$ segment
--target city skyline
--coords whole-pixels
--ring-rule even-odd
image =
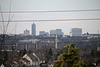
[[[69,31],[64,31],[66,28],[65,29],[61,27],[55,28],[54,27],[47,29],[49,28],[41,27],[41,28],[38,26],[36,26],[36,31],[37,29],[36,34],[37,35],[39,35],[39,31],[44,31],[49,33],[50,35],[50,30],[61,29],[65,36],[66,35],[70,35],[70,32],[72,28],[80,28],[82,29],[82,34],[87,33],[87,32],[91,34],[98,34],[99,33],[100,35],[100,29],[98,27],[98,30],[93,30],[95,31],[94,33],[92,28],[91,31],[89,31],[83,30],[85,29],[81,27],[77,27],[77,24],[76,27],[71,27],[68,29],[67,30]],[[30,32],[30,34],[32,34],[31,30],[32,32],[32,26],[31,28],[32,24],[26,26],[25,27],[23,23],[24,28],[22,29],[21,27],[22,25],[17,26],[19,25],[17,24],[16,32],[16,33],[15,32],[15,27],[16,23],[12,23],[10,24],[12,27],[11,29],[10,27],[10,31],[7,31],[7,34],[19,34],[24,34],[24,30],[28,29]],[[22,30],[19,32],[17,32],[18,31],[18,27],[19,28]],[[0,33],[2,33],[1,30]],[[88,27],[88,25],[86,26]],[[99,26],[98,24],[97,26]],[[86,29],[88,30],[88,28]],[[13,24],[15,25],[12,25]],[[95,26],[96,28],[96,25]],[[28,26],[29,26],[29,27],[28,28]],[[94,28],[94,27],[93,26],[93,28]],[[66,34],[66,32],[67,32],[67,33]],[[9,30],[9,29],[8,29],[8,30]]]
[[[69,34],[64,34],[64,32],[62,30],[63,35],[68,35],[72,36],[71,32],[72,34],[71,30],[72,32],[72,29],[81,29],[81,33],[80,35],[83,34],[88,34],[86,33],[93,34],[100,34],[99,31],[99,30],[95,33],[89,33],[88,31],[84,33],[85,32],[82,32],[83,29],[81,28],[71,28],[69,32]],[[50,35],[51,30],[52,31],[56,31],[58,29],[63,30],[59,28],[55,28],[57,29],[52,29],[47,32],[48,31],[42,30],[38,31],[38,34],[35,35],[42,35],[40,34],[47,33]],[[31,31],[30,36],[32,33]],[[32,26],[34,24],[33,22]],[[33,29],[29,30],[30,31]],[[27,29],[26,28],[26,30],[27,30]],[[42,33],[42,32],[43,32],[44,33]],[[23,33],[22,32],[22,34],[23,34]],[[59,32],[59,34],[60,34],[60,33]]]
[[[74,11],[77,10],[84,10],[99,9],[100,7],[100,1],[98,0],[90,0],[92,1],[86,0],[83,1],[79,0],[74,1],[72,0],[54,0],[56,1],[52,0],[42,0],[44,1],[37,0],[33,0],[27,1],[23,0],[19,1],[21,0],[0,0],[1,7],[2,13],[3,11],[7,11],[9,12],[11,8],[11,12],[14,11],[27,11],[24,13],[25,12],[21,13],[11,13],[10,15],[10,19],[12,16],[12,20],[49,20],[70,19],[82,19],[99,18],[100,16],[100,11]],[[9,35],[10,33],[13,34],[15,33],[15,26],[16,28],[16,34],[24,33],[22,32],[26,29],[30,30],[30,34],[31,32],[31,27],[32,23],[35,23],[37,25],[36,29],[36,33],[38,36],[40,30],[41,31],[45,31],[49,32],[50,30],[57,29],[62,29],[62,31],[63,31],[65,35],[69,35],[69,33],[72,27],[73,28],[82,28],[83,31],[81,32],[85,33],[90,32],[88,33],[93,33],[97,34],[100,29],[100,20],[78,20],[74,21],[40,21],[22,22],[18,21],[20,22],[13,22],[9,23],[8,29],[7,32]],[[8,20],[9,16],[9,13],[3,13],[3,16],[4,20]],[[40,11],[66,11],[69,10],[75,10],[71,12],[72,11],[66,12],[38,12]],[[3,22],[0,22],[0,26],[4,25],[3,24]],[[2,17],[0,17],[0,21],[2,21]],[[32,11],[37,11],[37,12],[33,12],[32,14]],[[5,25],[7,24],[5,21]],[[2,33],[1,29],[0,32],[1,33]],[[10,4],[11,1],[11,6]],[[30,13],[25,13],[28,12]]]
[[[100,0],[0,0],[0,67],[48,67],[100,67],[100,19]]]

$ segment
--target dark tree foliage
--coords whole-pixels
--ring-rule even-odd
[[[66,49],[64,51],[56,62],[55,61],[54,67],[88,67],[87,62],[82,62],[79,57],[78,50],[78,49],[73,46],[76,45],[72,43],[68,45],[67,44],[64,48]]]
[[[49,51],[49,55],[52,56],[53,55],[52,50],[50,47]]]
[[[25,48],[23,51],[23,55],[25,55],[27,52]]]
[[[8,59],[8,52],[6,51],[0,51],[0,65],[3,64],[5,65],[5,63]]]

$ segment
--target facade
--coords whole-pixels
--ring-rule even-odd
[[[70,34],[71,32],[71,36],[82,36],[82,29],[80,28],[72,28]]]
[[[30,34],[29,30],[25,29],[27,30],[24,30],[24,35],[29,35]]]
[[[33,22],[32,27],[32,35],[36,35],[36,26]]]
[[[57,36],[55,35],[59,36],[63,36],[63,33],[61,29],[57,29],[55,30],[50,30],[50,36]]]
[[[59,35],[63,35],[63,33],[61,29],[56,29],[56,33],[59,37]]]
[[[39,35],[44,36],[49,36],[49,33],[44,31],[39,31]]]
[[[45,33],[45,31],[39,31],[39,35],[44,35]]]
[[[50,36],[56,36],[56,30],[50,30]]]

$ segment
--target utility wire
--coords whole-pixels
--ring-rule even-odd
[[[89,19],[86,18],[84,19],[63,19],[51,20],[44,20],[46,19],[42,20],[38,19],[39,20],[13,20],[9,22],[35,22],[36,22],[49,21],[91,21],[96,20],[100,20],[100,18],[87,18]],[[5,20],[4,22],[8,22],[8,21]],[[0,22],[2,22],[1,20]]]
[[[32,11],[34,10],[26,11],[13,11],[10,13],[45,13],[54,12],[58,12],[56,13],[61,12],[88,12],[93,11],[91,12],[96,11],[100,11],[100,9],[85,9],[83,10],[54,10],[52,11],[48,10],[44,10]],[[3,11],[2,13],[9,13],[11,11]],[[0,12],[1,13],[1,10]]]

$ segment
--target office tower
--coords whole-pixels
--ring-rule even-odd
[[[56,36],[56,30],[50,30],[50,36]]]
[[[59,36],[63,36],[63,33],[61,29],[57,29],[55,30],[50,30],[50,36],[57,36],[55,35]]]
[[[62,36],[63,34],[62,30],[60,29],[56,29],[56,33],[58,36]]]
[[[44,31],[39,31],[39,35],[44,36],[49,36],[49,33]]]
[[[71,36],[82,36],[82,29],[80,28],[72,28],[70,34],[71,32]]]
[[[24,35],[29,35],[30,34],[29,30],[25,29],[27,30],[24,30]]]
[[[39,31],[39,35],[44,35],[45,33],[45,31]]]
[[[32,27],[32,35],[36,35],[36,26],[33,22]]]

